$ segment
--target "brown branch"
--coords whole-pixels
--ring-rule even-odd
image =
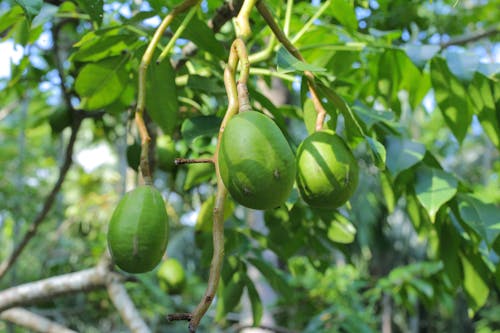
[[[37,215],[31,224],[28,230],[21,241],[14,250],[11,255],[0,264],[0,280],[4,275],[10,269],[25,248],[29,241],[36,235],[38,228],[44,220],[47,215],[50,211],[54,203],[56,196],[60,190],[67,174],[72,164],[72,157],[74,145],[76,141],[77,135],[82,121],[82,117],[76,116],[73,120],[71,131],[71,135],[68,142],[63,163],[60,169],[58,178],[52,189],[44,201],[42,209]]]
[[[173,314],[169,314],[167,317],[167,320],[171,322],[172,321],[190,321],[192,318],[192,314],[190,313],[177,313]]]
[[[263,0],[257,2],[256,6],[259,12],[282,45],[296,58],[301,61],[304,61],[304,59],[298,50],[290,41],[275,21],[273,16],[265,4]],[[314,74],[310,71],[307,70],[303,72],[307,79],[308,87],[315,109],[317,112],[316,126],[315,127],[317,131],[322,129],[323,123],[327,113],[321,102],[321,100],[317,92]]]
[[[464,45],[469,43],[474,42],[487,37],[493,36],[497,34],[500,34],[500,28],[496,27],[491,27],[483,31],[474,33],[474,34],[463,36],[458,37],[450,40],[451,41],[441,43],[440,46],[441,50],[454,45]]]
[[[214,163],[214,159],[212,158],[195,158],[191,159],[187,158],[176,158],[174,162],[176,166],[177,165],[189,164],[202,163]]]
[[[109,279],[107,286],[107,290],[110,298],[121,317],[129,329],[134,333],[150,333],[151,331],[142,318],[127,292],[122,282],[122,278],[115,275]]]
[[[0,314],[0,319],[10,322],[19,326],[21,326],[33,331],[45,333],[77,333],[77,332],[39,315],[22,308],[11,308],[11,309],[4,311]]]
[[[259,329],[277,333],[298,333],[298,331],[292,330],[282,327],[275,326],[259,325],[255,326],[249,325],[239,325],[235,327],[235,332],[239,332],[245,329]]]
[[[116,273],[110,272],[109,260],[102,260],[96,267],[76,272],[61,275],[41,280],[20,285],[6,289],[0,292],[0,312],[10,308],[22,305],[32,304],[36,302],[63,295],[76,292],[93,290],[99,288],[105,287],[110,278],[115,278],[120,279],[121,277]]]
[[[216,12],[212,19],[209,20],[208,25],[212,30],[215,33],[219,32],[223,25],[237,15],[240,10],[243,0],[235,0],[226,2],[216,10]],[[190,41],[183,47],[181,52],[183,56],[183,58],[171,62],[173,68],[177,71],[187,62],[188,58],[193,56],[197,53],[198,49],[197,45]]]

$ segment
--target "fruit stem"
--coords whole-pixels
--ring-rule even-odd
[[[248,54],[245,43],[242,39],[238,38],[233,41],[232,48],[236,54],[239,61],[240,67],[240,75],[237,84],[237,91],[239,103],[239,112],[251,110],[247,85],[250,69],[250,64]]]
[[[193,17],[197,10],[197,6],[193,6],[190,10],[177,29],[174,34],[169,41],[166,46],[161,53],[156,62],[158,65],[161,61],[165,60],[164,59],[173,48],[177,40],[184,31]]]
[[[236,35],[240,38],[247,39],[251,34],[251,30],[250,26],[249,21],[250,14],[257,1],[258,0],[245,0],[238,14],[238,15],[234,21],[236,30]]]
[[[155,50],[164,32],[176,16],[184,12],[190,8],[198,4],[200,0],[185,0],[177,6],[165,17],[156,30],[141,60],[138,73],[138,97],[135,115],[135,121],[138,128],[142,143],[141,148],[141,158],[140,169],[145,182],[151,182],[151,173],[148,161],[148,149],[151,139],[144,121],[143,114],[145,109],[146,89],[146,79],[147,69],[152,59]]]
[[[215,163],[217,182],[217,189],[213,213],[213,255],[211,263],[207,288],[204,296],[193,312],[189,325],[189,330],[191,333],[195,332],[202,318],[210,306],[214,298],[218,288],[224,255],[224,205],[227,194],[227,190],[224,185],[220,173],[219,166],[217,162],[220,148],[221,137],[230,118],[237,114],[239,108],[239,104],[236,84],[234,76],[238,63],[238,52],[237,47],[231,47],[227,65],[224,72],[224,82],[228,98],[228,107],[220,127],[218,136],[218,140],[213,160]],[[244,72],[241,76],[246,80]],[[236,39],[232,46],[238,43]]]
[[[295,57],[300,61],[304,61],[304,59],[299,51],[290,41],[275,21],[273,16],[267,7],[264,1],[261,0],[257,2],[256,7],[281,44]],[[317,91],[314,74],[310,71],[306,70],[304,74],[307,80],[308,87],[315,109],[317,112],[317,116],[315,128],[317,132],[322,129],[324,120],[326,116],[326,111],[322,104]]]
[[[199,163],[214,163],[214,159],[212,158],[198,158],[192,159],[180,158],[176,158],[175,161],[174,161],[176,165],[188,164]]]

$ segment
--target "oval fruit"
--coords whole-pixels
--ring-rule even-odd
[[[174,170],[175,166],[175,159],[177,155],[175,148],[175,143],[170,136],[164,135],[157,139],[157,150],[156,148],[157,156],[157,164],[159,169],[166,172],[170,172]]]
[[[179,261],[173,258],[168,258],[161,264],[159,269],[157,272],[157,276],[159,280],[160,287],[166,292],[170,294],[178,294],[182,292],[186,283],[185,271]]]
[[[162,257],[165,252],[168,240],[168,218],[163,199],[159,191],[153,187],[145,185],[146,186],[140,186],[125,194],[118,204],[113,214],[109,225],[107,237],[109,249],[114,260],[118,267],[129,273],[143,273],[151,270],[160,262]]]
[[[320,208],[335,208],[340,206],[346,202],[354,192],[358,183],[358,166],[354,156],[342,138],[330,130],[322,130],[312,134],[303,141],[299,147],[297,153],[297,184],[302,197],[310,206]]]
[[[234,200],[246,207],[263,210],[275,208],[285,202],[288,197],[293,186],[296,170],[294,155],[287,141],[278,126],[269,118],[261,113],[254,111],[246,111],[235,116],[229,121],[222,135],[218,157],[218,161],[221,178]]]

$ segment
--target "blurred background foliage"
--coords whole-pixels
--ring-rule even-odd
[[[273,40],[271,31],[255,9],[251,16],[252,34],[246,45],[254,57],[249,88],[253,107],[272,115],[295,150],[314,125],[314,111],[302,78],[304,68],[315,71],[328,115],[327,124],[346,139],[360,165],[360,185],[348,204],[336,210],[312,210],[293,192],[284,206],[263,213],[246,209],[230,201],[226,207],[226,255],[218,297],[200,328],[200,332],[239,332],[252,325],[271,326],[286,332],[500,332],[500,83],[500,27],[498,21],[499,0],[422,0],[406,1],[364,0],[292,1],[288,18],[283,1],[267,0],[268,5],[279,22],[302,53],[307,63],[297,62]],[[132,120],[137,91],[137,70],[143,51],[161,19],[179,0],[5,1],[0,2],[1,74],[0,87],[0,259],[6,258],[27,230],[57,178],[77,113],[86,115],[76,139],[71,168],[44,223],[14,267],[0,282],[0,289],[94,266],[106,248],[106,225],[120,196],[138,183],[132,145],[139,139]],[[173,140],[174,156],[194,158],[210,156],[215,150],[216,133],[227,104],[222,78],[229,46],[235,35],[230,21],[214,33],[206,22],[220,14],[221,1],[205,0],[176,45],[169,61],[162,62],[159,76],[149,78],[147,107],[152,138],[167,136]],[[155,271],[137,276],[126,288],[154,332],[186,332],[186,323],[166,323],[166,313],[191,311],[203,295],[211,256],[211,212],[215,185],[214,168],[208,164],[159,167],[160,144],[155,149],[155,184],[166,200],[172,231],[166,256],[178,259],[186,272],[186,285],[180,294],[168,295],[161,288]],[[125,327],[103,290],[47,300],[28,308],[81,332],[123,332]],[[24,331],[0,321],[1,331],[18,332]],[[161,45],[165,45],[183,17],[164,35]],[[193,43],[198,52],[187,52]]]

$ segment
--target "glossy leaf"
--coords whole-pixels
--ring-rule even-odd
[[[248,261],[260,271],[267,281],[275,291],[277,291],[287,298],[292,296],[291,291],[289,285],[286,281],[285,277],[283,276],[281,272],[276,270],[266,262],[260,259],[254,258],[249,258]]]
[[[419,201],[427,211],[433,223],[435,220],[436,214],[440,207],[449,200],[456,194],[458,182],[454,176],[442,170],[422,166],[417,171],[417,179],[415,185],[415,192]]]
[[[26,17],[31,24],[32,19],[39,13],[41,9],[43,4],[43,0],[15,0],[22,8],[26,16]]]
[[[490,248],[500,232],[500,207],[490,203],[483,202],[478,199],[467,194],[459,194],[458,199],[459,211],[462,218],[467,224],[470,227],[485,240]]]
[[[102,0],[77,0],[78,3],[90,17],[93,21],[100,25],[103,19],[103,11],[104,1]]]
[[[114,102],[121,94],[127,83],[127,74],[124,68],[126,58],[114,57],[95,63],[91,63],[84,66],[78,75],[75,82],[75,89],[81,99],[81,108],[88,110],[94,110],[102,108]]]
[[[276,61],[278,69],[278,71],[285,73],[297,71],[298,72],[308,71],[315,72],[322,72],[326,71],[326,69],[306,63],[297,59],[284,48],[280,48],[278,52]]]
[[[190,145],[194,139],[202,136],[206,136],[211,137],[217,134],[222,120],[220,118],[213,116],[200,116],[186,119],[182,124],[181,128],[181,132],[184,139],[187,140],[188,145]]]
[[[472,114],[468,106],[468,93],[461,82],[451,73],[444,59],[436,57],[431,60],[431,77],[432,83],[435,93],[435,97],[440,110],[442,113],[448,126],[459,142],[462,142],[466,134],[472,119]]]
[[[358,22],[355,13],[353,4],[351,1],[343,0],[332,0],[329,10],[330,14],[334,16],[344,27],[350,30],[356,31],[358,27]]]
[[[500,90],[500,88],[494,88],[500,84],[492,80],[480,73],[476,72],[473,79],[468,88],[469,94],[473,107],[473,109],[477,116],[484,130],[494,145],[500,149],[500,96],[495,96],[495,89]]]
[[[489,293],[489,289],[487,281],[487,269],[479,256],[465,255],[460,252],[460,258],[463,269],[463,283],[464,289],[467,295],[472,302],[471,306],[473,310],[477,310],[484,305],[487,300]]]
[[[154,63],[150,64],[147,71],[146,90],[146,110],[156,124],[162,129],[165,134],[171,135],[177,125],[177,122],[179,110],[177,96],[177,88],[175,84],[175,73],[168,59],[158,64]]]
[[[222,280],[219,288],[219,298],[217,302],[216,315],[216,320],[220,320],[226,316],[226,314],[233,310],[238,304],[242,296],[245,285],[245,280],[243,277],[243,272],[239,271],[233,274],[231,279],[226,286]]]
[[[386,139],[387,155],[387,162],[386,160],[387,167],[393,176],[396,177],[401,172],[415,165],[423,159],[426,150],[424,145],[410,140],[392,136],[391,136]]]
[[[254,284],[251,279],[248,276],[246,279],[246,288],[247,292],[250,302],[252,310],[253,324],[254,326],[258,326],[260,324],[263,314],[263,306],[258,292]]]
[[[386,161],[386,150],[385,148],[380,142],[373,138],[366,136],[365,137],[365,138],[371,150],[372,154],[375,164],[380,170],[384,170],[385,169]]]

